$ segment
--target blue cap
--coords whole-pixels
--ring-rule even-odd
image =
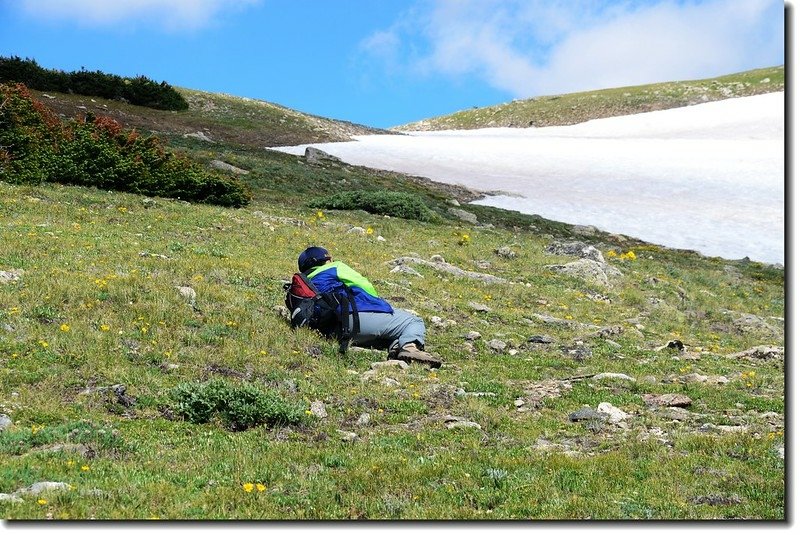
[[[301,272],[307,271],[326,262],[332,258],[325,248],[316,246],[312,246],[304,250],[298,257],[298,267]]]

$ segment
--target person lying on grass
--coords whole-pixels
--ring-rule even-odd
[[[304,250],[298,257],[298,268],[313,284],[320,293],[339,291],[347,288],[351,291],[358,317],[358,327],[354,331],[351,343],[356,346],[383,349],[388,349],[388,359],[398,359],[409,363],[416,362],[434,368],[439,368],[442,363],[440,359],[424,351],[425,343],[425,322],[419,317],[406,311],[395,309],[386,301],[378,296],[377,292],[370,281],[342,261],[334,261],[326,248],[313,246]],[[350,316],[351,328],[354,322]]]

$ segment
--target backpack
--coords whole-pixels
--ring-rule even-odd
[[[352,290],[345,285],[338,289],[327,292],[319,292],[313,283],[307,278],[306,273],[295,273],[290,281],[283,286],[286,293],[285,303],[290,313],[290,323],[292,328],[307,327],[318,331],[326,337],[334,337],[340,341],[340,353],[345,353],[352,337],[359,332],[360,328],[358,313]],[[349,319],[349,315],[353,315],[353,325],[351,329]]]

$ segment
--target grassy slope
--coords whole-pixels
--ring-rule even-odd
[[[302,158],[262,151],[249,102],[216,119],[196,102],[189,114],[162,115],[119,104],[120,111],[139,118],[160,115],[171,143],[199,160],[222,159],[252,171],[245,178],[256,190],[255,204],[235,210],[61,186],[21,187],[0,184],[0,270],[24,269],[20,282],[0,284],[0,410],[15,422],[0,434],[0,493],[10,493],[38,481],[63,481],[73,489],[0,504],[2,518],[635,518],[784,518],[784,463],[775,449],[783,444],[784,362],[727,359],[725,355],[760,344],[783,345],[784,271],[756,263],[723,261],[600,234],[590,239],[623,274],[610,289],[551,272],[545,266],[573,259],[545,254],[547,243],[575,238],[569,225],[481,207],[466,207],[497,227],[470,227],[446,219],[431,225],[347,211],[322,215],[303,206],[309,195],[332,188],[387,188],[416,192],[445,217],[448,197],[470,198],[473,193],[435,187],[421,180],[339,164],[310,165]],[[360,351],[338,357],[335,345],[306,332],[292,332],[271,309],[282,302],[281,280],[292,273],[297,252],[308,243],[322,243],[373,280],[379,291],[397,306],[414,309],[429,322],[429,347],[447,362],[437,374],[418,367],[380,371],[374,380],[362,376],[383,355]],[[298,404],[323,400],[329,416],[289,428],[227,432],[219,423],[195,425],[165,418],[169,389],[181,382],[221,376],[275,390]],[[385,261],[412,253],[428,258],[436,253],[463,269],[490,272],[516,284],[486,285],[419,267],[424,279],[390,273]],[[631,414],[627,429],[568,422],[568,413],[606,401]],[[684,393],[694,400],[683,420],[646,407],[643,394]],[[590,336],[596,328],[545,323],[535,314],[623,329],[609,341]],[[570,387],[552,381],[601,372],[625,373],[637,380],[575,380]],[[123,383],[137,403],[126,409],[109,393],[91,389]],[[743,312],[758,315],[771,327],[746,333],[738,320]],[[482,429],[447,429],[444,419],[452,414],[479,423]],[[197,292],[196,310],[188,306],[175,288],[187,284]],[[655,350],[676,337],[689,346],[686,354]],[[215,144],[182,137],[182,132],[207,128]],[[728,383],[688,383],[691,373],[728,378]],[[551,335],[556,342],[542,347],[525,343],[533,335]],[[469,350],[464,335],[474,329],[484,335]],[[488,348],[493,337],[509,344],[504,353]],[[493,251],[508,245],[518,256],[504,259]],[[434,315],[456,323],[437,329],[429,319]],[[345,233],[353,225],[375,230],[364,236]],[[244,483],[263,483],[265,491],[244,492]],[[609,256],[609,251],[637,253],[635,260]],[[491,310],[477,313],[469,302],[485,303]],[[223,122],[239,135],[220,136]],[[343,441],[341,431],[357,433],[354,442]],[[92,448],[87,452],[69,450],[77,442]],[[372,418],[364,427],[356,423],[364,412]],[[528,411],[516,411],[515,400],[522,398]],[[481,396],[460,395],[458,391],[489,393]],[[310,134],[301,128],[293,142]],[[57,96],[59,103],[79,97]]]
[[[429,130],[468,129],[498,127],[537,127],[574,124],[594,119],[680,107],[729,98],[747,96],[784,90],[785,74],[783,65],[739,73],[710,79],[662,83],[532,98],[483,108],[474,108],[397,127],[392,130]]]
[[[543,254],[549,239],[531,232],[425,224],[352,213],[317,214],[261,204],[239,210],[199,206],[61,186],[17,187],[0,184],[0,269],[24,269],[20,282],[0,285],[0,350],[2,409],[15,423],[0,435],[0,492],[9,493],[38,481],[64,481],[72,490],[0,505],[4,518],[485,518],[783,518],[783,463],[775,450],[782,438],[783,413],[783,362],[731,360],[723,356],[761,343],[782,344],[781,321],[769,319],[776,333],[744,334],[733,324],[741,311],[770,318],[783,317],[783,272],[755,264],[723,262],[650,246],[633,247],[637,260],[608,259],[625,274],[610,290],[550,272],[543,266],[570,259]],[[447,362],[437,374],[418,367],[380,372],[375,380],[361,378],[382,355],[355,351],[337,357],[335,345],[306,332],[292,332],[271,308],[282,301],[281,280],[293,271],[296,251],[307,243],[323,243],[367,275],[395,305],[414,309],[429,321],[429,346]],[[163,417],[168,390],[180,382],[206,379],[222,373],[239,376],[307,406],[314,400],[324,401],[329,417],[291,428],[227,432],[218,424],[192,425]],[[491,261],[491,272],[517,284],[488,286],[421,268],[424,279],[390,273],[385,261],[408,253],[441,254],[452,264],[474,270],[477,259]],[[568,422],[568,413],[606,401],[632,415],[627,429]],[[647,409],[642,394],[683,393],[694,400],[685,421]],[[536,404],[537,392],[554,386],[548,381],[602,372],[624,373],[637,380],[583,380]],[[609,342],[588,335],[596,329],[543,324],[534,313],[624,329]],[[137,404],[125,409],[109,393],[83,391],[123,383]],[[443,418],[452,414],[479,423],[482,429],[447,430]],[[658,352],[655,348],[677,337],[690,347],[687,354]],[[727,384],[681,382],[690,373],[729,378]],[[175,288],[186,284],[197,291],[197,311],[188,306]],[[93,451],[89,456],[48,446],[85,442]],[[532,334],[553,336],[555,343],[539,349],[524,343]],[[496,353],[487,346],[495,337],[519,352]],[[483,334],[471,352],[464,345],[464,335],[474,329]],[[493,250],[509,244],[519,255],[511,260],[496,256]],[[700,430],[702,424],[741,425],[740,431]],[[256,213],[306,220],[305,226],[264,218]],[[352,225],[375,229],[371,236],[346,235]],[[244,483],[263,483],[267,490],[250,494],[241,488]],[[456,323],[446,328],[431,327],[433,314]],[[575,357],[576,338],[593,354]],[[355,442],[342,442],[340,430],[357,433]],[[531,411],[517,412],[514,402],[521,397]],[[469,302],[486,304],[490,312],[475,312]],[[364,427],[355,423],[366,412],[372,421]],[[458,388],[488,396],[458,396]],[[69,432],[88,424],[82,439]]]

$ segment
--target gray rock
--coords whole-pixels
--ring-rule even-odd
[[[491,308],[484,304],[472,301],[470,301],[469,303],[468,301],[468,306],[473,310],[480,312],[490,312]]]
[[[593,283],[607,287],[612,286],[609,277],[621,276],[621,272],[617,269],[607,264],[602,264],[596,261],[583,258],[576,261],[561,265],[546,265],[545,268],[555,272],[575,277]]]
[[[490,349],[496,352],[501,353],[506,350],[507,344],[499,339],[492,339],[487,344]]]
[[[630,416],[620,409],[607,402],[601,402],[598,406],[597,411],[603,414],[607,414],[609,422],[616,424],[620,424]]]
[[[405,369],[409,367],[409,364],[404,361],[399,360],[395,359],[387,359],[389,360],[375,362],[371,363],[371,368],[374,370],[381,368],[394,368]]]
[[[0,493],[0,502],[2,502],[21,503],[23,500],[15,494]]]
[[[7,428],[11,426],[13,422],[12,421],[10,417],[5,414],[0,414],[0,432],[4,431]]]
[[[577,241],[575,242],[569,242],[565,243],[557,242],[552,243],[546,247],[545,252],[555,255],[570,256],[574,256],[595,261],[604,265],[606,262],[601,252],[593,246],[582,242]]]
[[[506,284],[507,280],[493,275],[468,271],[462,269],[448,263],[439,255],[434,255],[429,262],[417,257],[412,256],[400,257],[387,262],[389,265],[396,266],[410,264],[419,264],[459,277],[463,277],[482,281],[488,283]]]
[[[67,483],[61,482],[44,481],[35,483],[24,489],[17,491],[20,494],[38,495],[47,491],[64,491],[69,490],[69,486]]]
[[[465,339],[469,341],[473,341],[477,340],[481,338],[481,333],[476,331],[470,331],[465,335]]]
[[[683,394],[663,394],[659,395],[649,394],[644,394],[642,397],[646,404],[652,406],[684,407],[691,405],[692,401],[689,397]]]
[[[448,429],[463,428],[472,428],[481,429],[481,427],[478,423],[470,421],[468,419],[461,417],[448,415],[443,418],[445,425]]]
[[[353,234],[364,235],[366,234],[366,230],[362,227],[358,226],[354,226],[347,231],[348,234]]]
[[[422,274],[410,267],[406,265],[399,265],[391,269],[389,273],[399,273],[406,274],[422,278],[424,278]]]
[[[612,379],[619,379],[633,382],[637,382],[634,378],[622,373],[603,372],[595,375],[591,378],[595,380]]]
[[[198,132],[182,134],[184,138],[192,138],[207,142],[214,143],[214,141],[202,131],[196,131]]]
[[[312,414],[318,418],[322,419],[327,418],[328,415],[323,402],[317,400],[312,402],[310,406],[310,410]]]
[[[181,296],[188,302],[190,306],[194,308],[196,303],[196,291],[192,288],[188,286],[179,286],[175,288],[177,288]]]
[[[358,437],[356,433],[342,430],[338,430],[339,434],[340,432],[340,437],[343,442],[352,442],[356,441]]]
[[[779,335],[782,329],[780,329],[772,325],[763,318],[757,315],[742,313],[739,318],[735,319],[733,322],[734,327],[742,334],[769,335]]]
[[[495,254],[503,258],[512,259],[518,255],[511,248],[507,246],[503,246],[495,250]]]
[[[304,158],[310,163],[320,164],[325,163],[341,163],[341,159],[323,151],[311,146],[305,148]]]
[[[287,321],[291,319],[291,314],[287,307],[283,305],[274,305],[272,311],[278,316],[283,318]]]
[[[397,387],[402,386],[400,382],[392,378],[388,377],[385,377],[381,382],[382,385],[392,387]]]
[[[736,359],[744,359],[742,358],[758,360],[784,359],[784,347],[762,345],[760,346],[756,346],[744,351],[726,355],[727,358]]]
[[[245,175],[249,174],[249,171],[242,169],[230,164],[220,160],[212,160],[209,165],[213,168],[227,172],[233,173],[239,175]]]
[[[604,421],[609,418],[608,414],[605,414],[594,410],[588,407],[584,407],[574,412],[569,414],[568,419],[572,422],[591,420],[600,421]]]
[[[449,207],[447,212],[461,220],[474,225],[478,224],[478,219],[476,215],[468,211],[458,208],[453,207]]]
[[[572,228],[573,232],[576,234],[589,237],[594,236],[598,233],[598,229],[596,227],[589,225],[574,225]]]
[[[369,413],[362,413],[359,417],[356,423],[356,425],[361,426],[366,426],[370,424],[371,422],[371,417]]]
[[[526,342],[533,344],[551,344],[556,342],[556,339],[548,335],[534,335],[529,338]]]
[[[482,429],[482,427],[478,423],[470,421],[458,421],[454,422],[450,422],[446,424],[447,429],[465,428],[469,428]]]
[[[13,269],[8,271],[0,271],[0,284],[6,284],[12,282],[19,281],[24,273],[24,271],[20,269]]]

